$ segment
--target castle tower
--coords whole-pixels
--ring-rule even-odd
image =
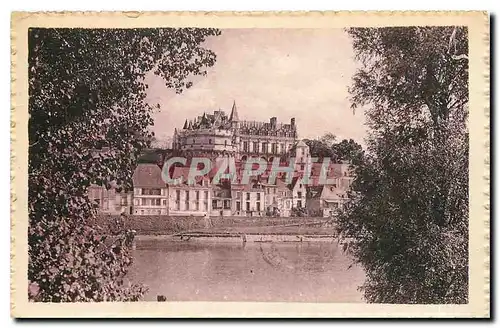
[[[229,120],[236,123],[240,121],[239,120],[237,109],[235,102],[234,100]]]
[[[297,143],[295,151],[295,168],[296,172],[300,172],[303,173],[307,171],[311,172],[310,171],[312,167],[312,159],[311,159],[309,146],[302,140],[301,140]]]

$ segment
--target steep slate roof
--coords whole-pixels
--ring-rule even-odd
[[[297,184],[298,183],[302,183],[302,177],[298,176],[297,176],[293,178],[291,183],[289,187],[292,191],[294,189]]]
[[[302,140],[301,140],[297,143],[296,147],[308,147],[306,143]]]
[[[233,101],[232,111],[231,112],[229,120],[233,122],[237,122],[239,119],[237,111],[237,107],[236,106],[235,101]]]
[[[147,187],[162,188],[166,186],[166,185],[162,178],[161,174],[161,170],[159,166],[155,164],[139,163],[134,171],[133,178],[133,183],[134,187]]]

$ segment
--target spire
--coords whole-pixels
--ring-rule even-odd
[[[202,116],[200,121],[200,125],[203,127],[207,127],[208,123],[207,116],[206,118],[206,113],[204,112]]]
[[[183,128],[183,129],[187,129],[188,127],[188,122],[186,118]]]
[[[178,129],[174,128],[174,136],[177,136],[177,130]]]
[[[190,130],[191,130],[193,126],[192,127],[192,123],[190,119],[188,126],[186,127]]]
[[[237,108],[234,100],[233,103],[232,110],[230,116],[230,121],[235,121],[233,122],[239,121],[238,113],[237,112]]]

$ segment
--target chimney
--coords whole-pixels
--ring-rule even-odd
[[[271,117],[270,119],[270,123],[272,127],[276,127],[277,119],[276,117]]]
[[[295,118],[291,118],[291,126],[294,127],[295,127]]]

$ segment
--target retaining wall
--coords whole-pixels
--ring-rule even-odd
[[[101,215],[96,220],[95,224],[103,228],[105,232],[110,233],[116,232],[125,229],[132,229],[136,231],[138,235],[166,235],[195,230],[199,229],[220,228],[251,227],[280,226],[309,224],[315,222],[326,222],[329,218],[317,217],[304,217],[284,218],[262,217],[212,217],[208,218],[200,217],[185,217],[177,216],[173,217],[167,216],[144,216],[132,215],[121,218],[119,216],[105,215]]]

